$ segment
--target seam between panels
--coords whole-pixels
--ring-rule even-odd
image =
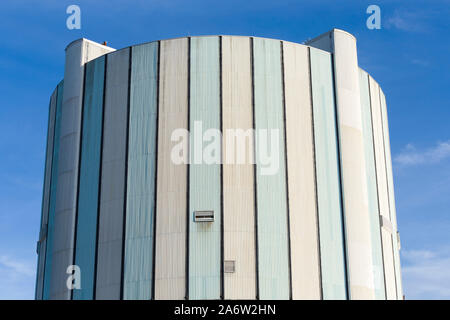
[[[80,121],[79,147],[78,161],[77,180],[77,186],[75,208],[74,231],[74,235],[73,237],[74,241],[73,245],[72,264],[75,265],[76,263],[77,236],[78,222],[78,211],[79,207],[78,202],[79,202],[80,184],[80,175],[82,152],[83,134],[84,108],[85,100],[85,96],[86,76],[87,62],[85,62],[83,66],[83,81],[81,110]],[[73,300],[73,289],[70,289],[70,299],[68,300]]]
[[[370,118],[371,124],[372,142],[374,157],[375,178],[377,198],[378,212],[376,212],[379,226],[380,241],[382,258],[382,263],[383,263],[382,267],[384,286],[385,300],[387,300],[387,290],[386,277],[384,268],[385,264],[384,257],[383,240],[382,235],[382,231],[381,227],[379,223],[381,215],[380,214],[381,209],[380,204],[378,185],[378,176],[377,178],[378,171],[376,163],[376,153],[374,133],[373,125],[374,127],[372,116],[373,113],[372,108],[371,94],[370,83],[370,79],[367,74],[367,79],[369,95]]]
[[[289,300],[292,300],[292,276],[291,247],[290,224],[290,213],[289,190],[289,183],[288,166],[287,143],[287,136],[286,113],[286,106],[285,83],[285,75],[284,54],[284,50],[283,41],[280,41],[281,79],[282,81],[282,107],[283,111],[284,141],[284,150],[285,172],[286,200],[286,209],[287,221],[286,225],[287,229],[287,238],[288,260],[288,265],[289,295]]]
[[[130,47],[129,52],[128,75],[128,81],[127,104],[126,132],[125,151],[124,190],[123,214],[122,235],[122,245],[121,266],[120,299],[123,300],[124,298],[124,291],[125,271],[124,269],[125,259],[126,229],[127,203],[128,179],[128,164],[129,142],[129,134],[130,112],[131,83],[132,63],[132,51],[133,47]]]
[[[157,200],[158,164],[158,155],[159,123],[159,109],[160,87],[160,68],[161,46],[161,41],[158,41],[158,52],[157,69],[156,92],[156,123],[155,128],[156,132],[155,137],[155,167],[154,190],[154,199],[153,222],[153,235],[152,270],[152,276],[151,299],[156,301],[155,294],[155,288],[156,284],[155,277],[156,272],[155,268],[156,264],[155,257],[156,259],[156,239],[157,241],[156,233],[157,211]]]
[[[252,105],[252,112],[253,146],[253,168],[254,200],[254,216],[255,238],[255,272],[256,300],[260,300],[259,293],[259,256],[258,252],[259,248],[258,243],[258,213],[257,190],[257,175],[256,152],[256,138],[255,127],[256,123],[255,116],[255,95],[254,72],[254,38],[250,37],[250,62],[251,67]]]
[[[344,266],[346,285],[346,295],[347,301],[351,299],[351,290],[349,275],[348,252],[347,244],[346,223],[345,211],[344,196],[344,189],[342,168],[341,145],[340,139],[339,116],[339,111],[337,97],[337,92],[335,74],[335,54],[333,53],[331,54],[332,66],[332,72],[333,90],[334,98],[335,120],[336,139],[337,147],[338,162],[339,178],[340,204],[342,223],[342,235],[344,251],[343,253],[344,257]],[[334,40],[332,45],[334,49]]]
[[[379,101],[381,126],[383,145],[383,150],[385,166],[386,184],[389,217],[391,225],[392,225],[391,207],[390,206],[391,202],[389,190],[390,190],[389,184],[387,164],[386,153],[386,148],[384,131],[383,110],[381,103],[381,90],[378,85],[378,89]],[[398,231],[392,228],[392,232],[390,236],[392,251],[393,267],[394,271],[395,293],[396,300],[398,300],[397,278],[396,269],[395,257],[394,246],[394,235],[393,233]]]
[[[220,226],[220,253],[221,257],[220,270],[220,297],[222,300],[225,299],[224,276],[224,214],[223,207],[224,209],[223,198],[223,136],[223,80],[222,75],[223,71],[222,60],[222,36],[219,36],[219,68],[220,102],[220,120],[221,144],[221,149],[220,156],[221,160],[220,167]]]
[[[95,249],[94,258],[93,293],[93,300],[96,300],[97,271],[98,263],[99,232],[100,228],[99,225],[100,221],[100,217],[101,191],[101,187],[103,164],[102,166],[103,156],[104,132],[105,105],[105,101],[107,84],[107,74],[108,56],[106,53],[104,61],[104,74],[102,106],[101,132],[99,164],[99,173],[98,188],[97,211],[96,232]]]
[[[188,140],[187,161],[188,159],[187,168],[187,179],[186,192],[187,196],[186,201],[186,262],[185,260],[186,266],[186,278],[185,299],[189,301],[189,243],[190,221],[190,166],[190,152],[191,142],[189,137]],[[187,38],[188,43],[187,66],[187,129],[190,133],[190,76],[191,52],[191,37]]]
[[[50,205],[52,181],[53,168],[54,156],[55,143],[56,123],[56,116],[58,101],[58,93],[59,83],[56,88],[55,103],[54,111],[53,130],[53,143],[51,152],[52,156],[50,168],[49,185],[48,206],[47,215],[47,221],[45,249],[45,254],[43,258],[44,260],[43,265],[42,282],[41,295],[40,293],[41,299],[39,300],[44,300],[44,292],[45,278],[45,274],[47,258],[48,236],[48,229],[50,214]],[[38,254],[41,255],[41,252]],[[41,227],[42,229],[42,222]],[[37,285],[36,290],[37,292]],[[49,116],[50,118],[50,113]],[[48,140],[47,143],[48,145]]]
[[[314,181],[315,199],[316,217],[317,239],[318,262],[319,280],[320,291],[319,293],[321,301],[323,299],[323,285],[322,280],[321,257],[321,249],[319,217],[318,195],[317,178],[316,154],[315,145],[315,137],[314,114],[313,96],[312,87],[312,82],[311,59],[311,49],[312,48],[308,47],[308,61],[309,83],[310,103],[311,123],[312,145],[313,158],[314,174]]]

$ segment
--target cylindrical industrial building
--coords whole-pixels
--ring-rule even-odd
[[[41,228],[37,249],[38,261],[36,299],[399,299],[403,298],[386,102],[384,94],[377,82],[358,66],[356,39],[345,31],[334,29],[304,44],[255,37],[225,36],[188,37],[150,42],[118,50],[84,39],[74,41],[67,47],[64,80],[59,83],[50,99]]]

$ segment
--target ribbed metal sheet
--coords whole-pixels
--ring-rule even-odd
[[[51,96],[49,105],[48,126],[47,130],[46,151],[44,174],[43,195],[42,199],[41,218],[39,237],[38,244],[37,243],[38,257],[36,278],[35,297],[36,300],[42,300],[45,259],[45,254],[47,238],[47,232],[49,208],[51,177],[52,158],[53,154],[54,132],[56,107],[57,89],[55,89]]]
[[[73,257],[77,191],[78,186],[81,116],[81,107],[83,91],[84,64],[89,61],[114,50],[82,38],[70,45],[66,50],[66,61],[64,77],[64,89],[62,106],[60,148],[60,155],[58,173],[58,181],[55,211],[55,228],[53,252],[53,266],[51,282],[50,299],[69,300],[72,292],[67,288],[66,281],[68,276],[66,272],[67,268],[73,264]]]
[[[338,30],[333,30],[332,34],[335,88],[339,139],[341,174],[346,241],[347,261],[347,269],[350,299],[356,300],[361,299],[374,299],[374,287],[370,224],[367,193],[367,183],[363,144],[359,81],[356,40],[351,34]]]
[[[238,140],[235,139],[234,149],[227,151],[227,146],[231,146],[232,136],[227,137],[227,130],[233,129],[246,131],[253,128],[252,92],[250,39],[245,37],[222,37],[222,116],[223,150],[223,214],[224,224],[223,228],[224,248],[224,261],[235,261],[235,273],[224,273],[224,291],[225,299],[256,299],[256,275],[255,228],[254,177],[252,161],[253,153],[253,134],[251,130],[241,149]],[[238,161],[237,150],[242,150],[246,153],[242,163]]]
[[[188,38],[161,41],[161,52],[159,88],[158,137],[157,204],[155,268],[155,299],[184,299],[186,291],[186,244],[187,164],[175,164],[171,159],[172,148],[177,142],[171,141],[171,135],[175,129],[188,129]],[[186,149],[189,137],[185,137]]]
[[[196,37],[191,39],[190,58],[190,155],[191,162],[189,176],[189,299],[220,299],[221,248],[220,231],[221,216],[220,149],[220,140],[219,149],[216,153],[219,158],[219,163],[207,164],[201,155],[207,152],[206,145],[212,142],[205,142],[203,147],[201,146],[205,131],[211,128],[220,130],[220,88],[219,37]],[[192,216],[196,210],[213,210],[215,221],[202,223],[194,222]],[[202,127],[203,131],[196,131],[196,123]],[[199,152],[194,151],[197,147]]]
[[[287,209],[284,132],[284,122],[282,76],[281,50],[279,41],[267,39],[254,38],[253,45],[254,91],[254,110],[255,128],[257,132],[256,146],[257,172],[256,176],[257,188],[258,267],[259,273],[259,299],[289,299],[289,270]],[[262,150],[269,150],[278,164],[277,170],[274,162],[274,172],[267,171],[263,174],[263,166],[268,168],[268,164],[263,164],[259,156],[267,152]],[[266,129],[268,133],[268,138],[265,145],[260,144],[260,140],[263,133],[259,130]],[[279,149],[270,145],[273,134],[279,134],[276,140]]]
[[[151,291],[153,272],[153,240],[155,207],[156,141],[157,93],[158,42],[133,47],[131,67],[129,135],[128,146],[128,167],[125,246],[124,278],[123,299],[152,299]]]
[[[375,299],[385,299],[385,291],[382,248],[379,213],[375,161],[373,138],[371,110],[368,77],[367,73],[360,69],[359,71],[360,81],[359,80],[360,90],[363,132],[365,155],[367,189],[368,191],[368,203],[371,232],[373,272]]]
[[[390,222],[390,214],[388,188],[386,172],[385,151],[383,137],[383,131],[381,111],[379,91],[379,86],[369,75],[369,83],[372,114],[373,133],[374,137],[375,157],[377,180],[377,186],[379,201],[380,214]],[[393,250],[392,235],[386,228],[382,228],[382,240],[384,263],[384,271],[386,282],[386,298],[390,300],[397,298],[396,289],[394,261],[393,258]]]
[[[128,98],[129,48],[109,54],[107,60],[105,92],[102,163],[99,220],[99,226],[97,264],[96,299],[120,299],[121,292],[122,252],[124,205],[125,157],[127,120]]]
[[[381,114],[383,123],[384,140],[386,163],[389,202],[391,221],[393,228],[392,240],[393,246],[393,251],[395,274],[397,297],[399,300],[403,299],[403,294],[401,276],[401,271],[400,258],[399,247],[397,239],[397,220],[396,215],[395,200],[392,165],[390,142],[389,133],[387,110],[386,104],[386,100],[385,96],[383,92],[380,87]]]
[[[321,294],[318,226],[317,217],[315,183],[315,171],[312,120],[312,107],[311,102],[308,47],[283,41],[286,124],[286,144],[288,175],[290,230],[292,289],[292,299],[321,299]]]
[[[336,120],[331,55],[318,49],[310,48],[311,77],[312,83],[313,107],[317,187],[321,264],[323,299],[346,299],[346,276],[344,256],[344,240],[340,193],[339,162],[337,148]]]
[[[87,63],[86,68],[84,99],[82,122],[81,155],[78,199],[76,245],[74,263],[81,269],[81,288],[73,291],[73,300],[92,300],[94,291],[97,227],[98,199],[100,167],[102,128],[103,104],[104,75],[105,69],[105,58],[101,57],[91,62]]]
[[[46,248],[43,254],[45,254],[44,273],[44,278],[42,298],[46,300],[50,298],[50,283],[52,272],[53,244],[54,239],[55,217],[56,191],[58,183],[58,176],[59,150],[59,142],[61,127],[61,110],[64,86],[63,80],[56,88],[56,108],[55,106],[54,135],[52,153],[51,181],[49,193],[49,204],[48,221],[46,243]]]

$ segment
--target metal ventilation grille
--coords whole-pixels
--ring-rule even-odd
[[[213,222],[214,220],[214,211],[210,210],[212,211],[195,211],[194,214],[194,222]]]

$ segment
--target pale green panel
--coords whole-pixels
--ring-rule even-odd
[[[56,193],[58,181],[59,150],[60,144],[61,122],[61,110],[64,87],[64,81],[61,81],[57,87],[57,96],[55,120],[54,137],[52,160],[51,177],[49,208],[48,218],[47,235],[45,255],[45,262],[44,279],[42,300],[48,300],[50,296],[50,281],[52,272],[53,248],[55,217]]]
[[[336,121],[332,66],[332,58],[329,53],[314,48],[310,48],[312,92],[313,105],[317,187],[320,244],[322,285],[323,291],[323,299],[346,299],[346,279],[344,255],[344,243],[343,226],[340,196],[339,162],[338,157],[336,129]]]
[[[257,171],[256,180],[257,188],[258,265],[259,275],[259,299],[289,299],[289,274],[287,210],[285,158],[283,97],[280,41],[256,38],[253,40],[254,86],[254,111],[256,135],[256,149]],[[269,161],[263,159],[267,153]]]
[[[96,242],[98,203],[99,179],[100,162],[102,129],[103,99],[105,61],[105,57],[103,56],[86,64],[86,71],[84,89],[84,98],[81,147],[81,159],[79,177],[79,188],[76,237],[75,264],[80,267],[82,273],[81,282],[81,288],[73,290],[73,300],[92,300],[95,275]]]
[[[373,137],[371,110],[368,79],[367,73],[360,69],[359,72],[360,82],[359,80],[361,105],[364,146],[368,196],[368,202],[372,248],[372,259],[373,263],[375,298],[381,300],[385,299],[384,273],[383,262],[380,223],[378,201],[376,173],[374,152]]]
[[[132,62],[130,92],[130,108],[127,187],[126,223],[125,246],[124,277],[124,299],[151,299],[153,248],[153,235],[155,188],[156,123],[157,111],[157,76],[158,54],[158,42],[132,47]]]
[[[196,37],[191,39],[190,60],[190,128],[191,135],[190,142],[191,161],[189,177],[189,299],[220,299],[220,274],[221,270],[220,237],[221,210],[220,201],[221,188],[220,171],[220,151],[221,145],[220,136],[215,145],[216,149],[209,153],[207,147],[211,142],[204,142],[205,149],[201,147],[202,133],[196,130],[200,124],[203,132],[211,128],[220,130],[220,79],[219,56],[219,37]],[[198,210],[214,210],[214,222],[193,222],[193,213]],[[200,159],[203,152],[214,155],[217,162],[210,164],[207,158]]]
[[[396,280],[397,295],[397,299],[403,299],[403,294],[401,276],[401,268],[399,250],[399,245],[397,237],[397,233],[398,229],[397,224],[395,202],[393,175],[389,131],[387,112],[386,100],[385,96],[383,92],[380,87],[381,110],[383,125],[384,142],[385,148],[386,162],[387,178],[389,197],[390,212],[390,216],[391,222],[393,226],[393,240],[394,260]]]

